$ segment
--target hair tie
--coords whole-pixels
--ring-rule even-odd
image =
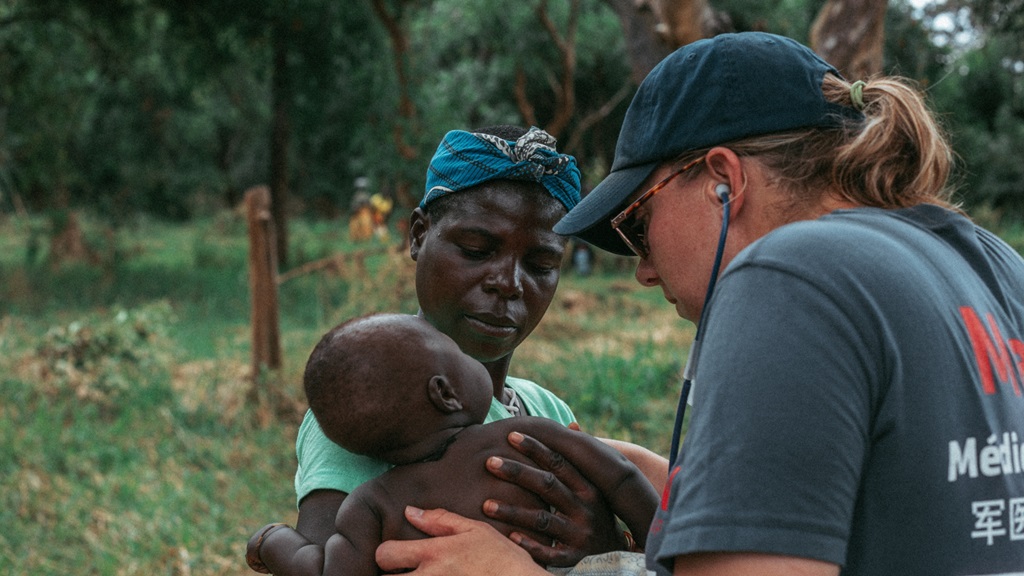
[[[866,85],[865,81],[859,80],[851,84],[850,89],[850,96],[854,108],[859,111],[864,111],[865,105],[863,98],[863,89]]]

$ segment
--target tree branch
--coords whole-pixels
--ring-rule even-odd
[[[583,117],[576,125],[563,151],[567,153],[571,153],[580,147],[583,136],[587,130],[604,119],[623,101],[633,93],[635,87],[628,81],[608,100],[599,108]]]
[[[516,69],[514,90],[515,100],[521,117],[526,125],[531,126],[535,126],[538,124],[536,118],[535,109],[529,99],[526,88],[527,82],[527,77],[522,67],[517,65]]]
[[[566,128],[572,118],[575,108],[575,85],[574,80],[576,65],[575,39],[578,27],[580,7],[580,0],[571,0],[568,24],[566,34],[562,36],[548,14],[547,7],[547,0],[540,0],[535,9],[538,19],[560,53],[560,75],[552,82],[555,99],[554,115],[551,121],[546,125],[546,130],[557,138]]]

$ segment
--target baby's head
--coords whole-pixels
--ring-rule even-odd
[[[482,423],[489,408],[493,390],[489,374],[482,364],[463,353],[452,339],[419,317],[401,314],[377,314],[346,321],[325,334],[309,356],[304,373],[304,388],[310,408],[327,437],[349,451],[396,463],[400,451],[444,429]]]

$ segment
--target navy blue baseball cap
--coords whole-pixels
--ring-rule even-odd
[[[642,82],[626,113],[617,143],[610,174],[559,221],[553,229],[558,234],[577,237],[609,252],[625,255],[633,254],[610,225],[610,220],[623,208],[632,194],[659,165],[684,153],[759,135],[811,127],[838,126],[844,118],[859,119],[863,116],[855,110],[826,101],[822,92],[822,82],[826,72],[839,76],[838,71],[805,46],[789,38],[761,32],[746,32],[720,35],[681,47],[660,62]]]

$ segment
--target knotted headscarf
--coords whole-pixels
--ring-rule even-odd
[[[533,127],[516,141],[509,141],[497,136],[457,130],[448,132],[438,147],[428,167],[426,183],[426,193],[420,204],[421,208],[443,195],[460,191],[484,182],[499,179],[530,181],[542,184],[551,196],[558,200],[570,211],[580,200],[580,173],[574,157],[555,151],[555,138],[539,128]]]

